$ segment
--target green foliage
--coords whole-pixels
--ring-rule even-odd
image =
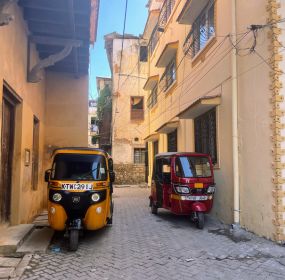
[[[98,98],[97,105],[97,114],[99,122],[102,119],[104,111],[106,112],[106,111],[108,112],[112,110],[112,105],[111,90],[107,84],[104,89],[100,91],[100,94]]]

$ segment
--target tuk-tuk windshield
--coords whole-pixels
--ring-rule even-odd
[[[190,178],[205,177],[211,177],[212,175],[209,159],[206,157],[185,156],[179,156],[181,157],[176,158],[175,170],[178,177]]]
[[[52,170],[51,179],[54,180],[79,180],[98,181],[107,179],[107,174],[106,161],[104,157],[100,155],[80,154],[57,154],[55,157]]]

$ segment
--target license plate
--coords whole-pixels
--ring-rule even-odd
[[[93,186],[93,184],[89,183],[90,184],[84,183],[64,183],[66,184],[62,184],[62,189],[65,190],[92,190]]]
[[[208,200],[208,196],[184,196],[183,195],[182,200],[197,201],[203,201]]]
[[[194,188],[201,189],[199,188],[203,188],[203,183],[195,183],[194,186]]]

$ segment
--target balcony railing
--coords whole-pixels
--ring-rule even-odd
[[[175,5],[176,0],[165,0],[163,6],[162,6],[159,18],[159,27],[161,28],[165,27],[166,23],[167,23],[170,16],[172,12]]]
[[[131,120],[144,120],[144,110],[142,109],[132,109],[131,112]]]

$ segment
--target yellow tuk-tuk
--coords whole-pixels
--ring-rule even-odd
[[[46,171],[45,176],[45,181],[48,182],[48,217],[50,225],[54,230],[59,231],[66,230],[67,236],[69,236],[69,246],[70,250],[75,251],[78,247],[79,231],[84,229],[89,230],[96,230],[102,228],[108,224],[112,224],[113,206],[112,196],[113,190],[112,184],[115,179],[115,174],[113,171],[113,162],[111,157],[104,151],[100,149],[86,148],[61,148],[54,151],[52,168]]]

